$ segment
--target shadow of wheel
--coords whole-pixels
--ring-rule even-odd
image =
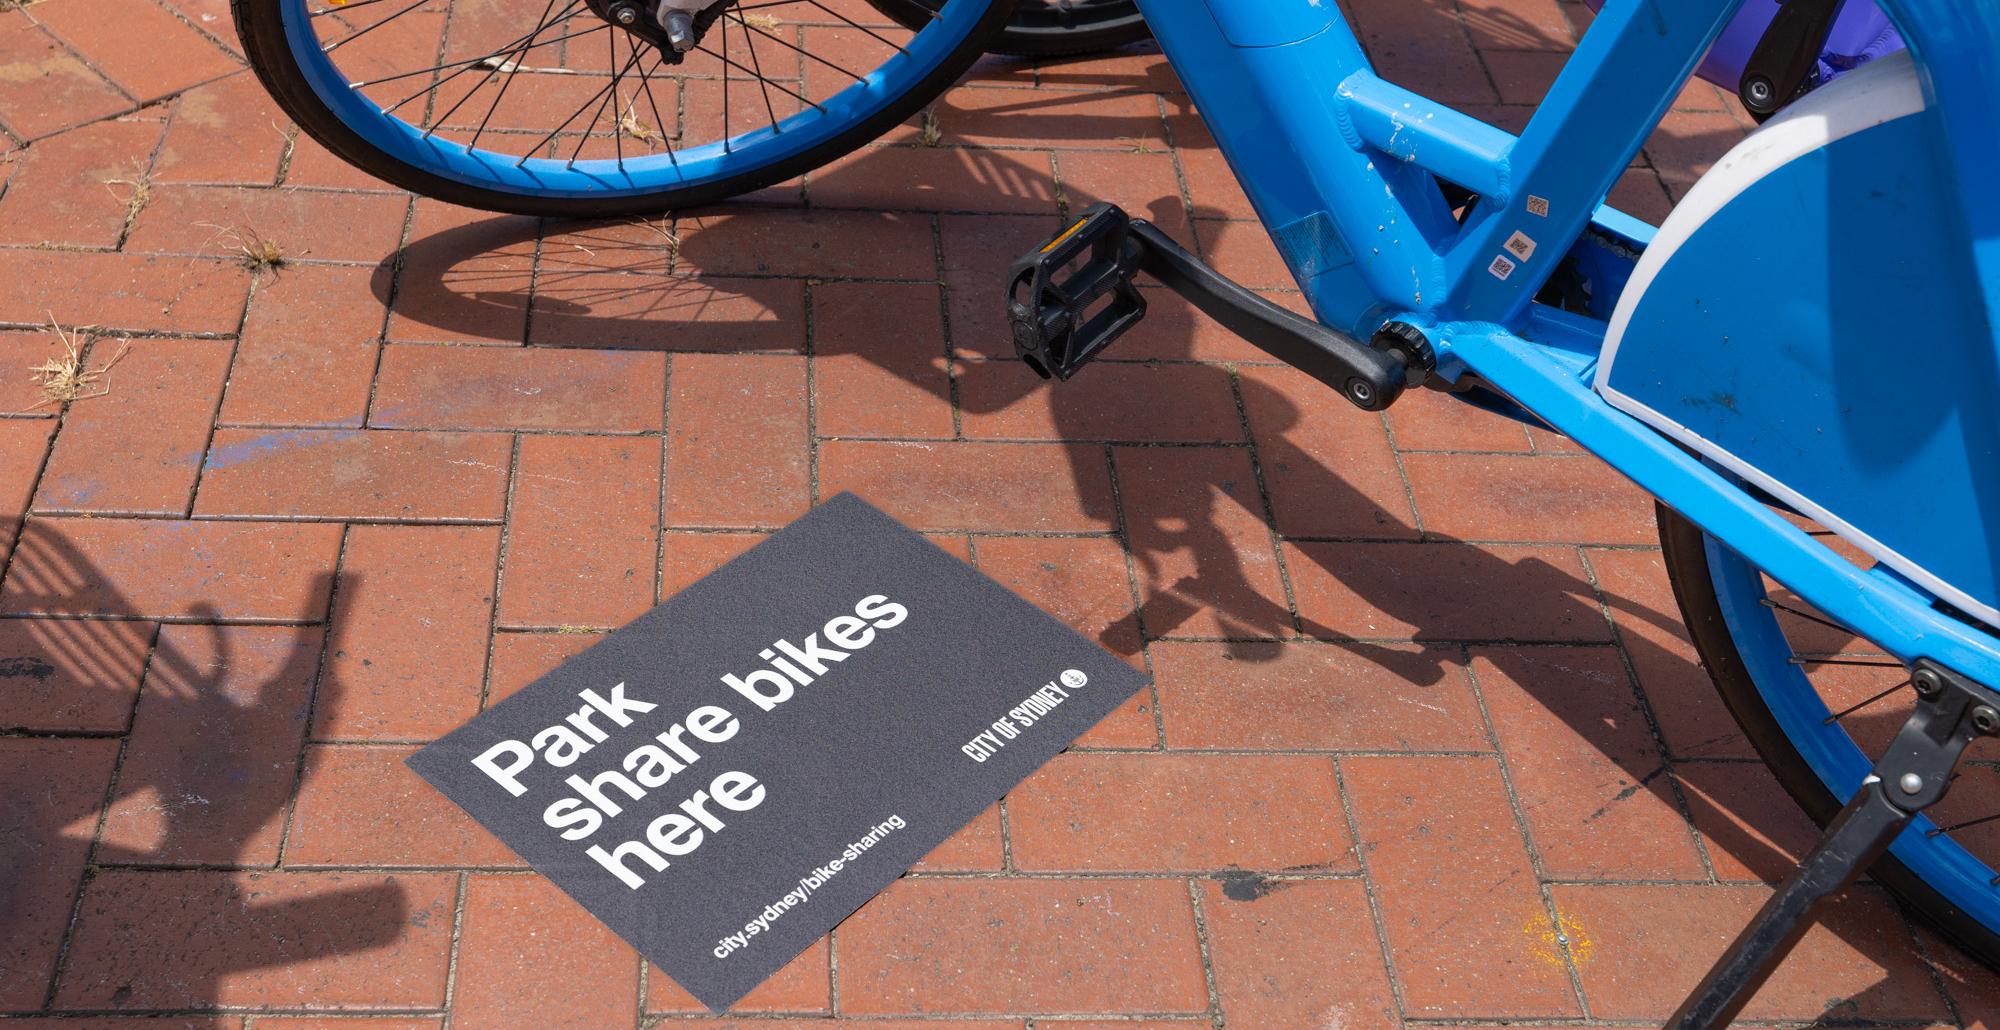
[[[1012,56],[1039,57],[1081,54],[1111,49],[1150,38],[1151,34],[1134,0],[1024,0],[997,41],[989,45],[989,52]],[[927,22],[939,5],[938,0],[869,0],[877,10],[914,30]]]

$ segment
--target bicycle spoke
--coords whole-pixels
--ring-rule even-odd
[[[1948,826],[1941,827],[1926,831],[1926,837],[1935,837],[1944,833],[1958,830],[1995,821],[2000,819],[2000,812],[1996,814],[1961,822]]]
[[[548,11],[553,8],[555,0],[548,0],[544,13],[536,28],[520,40],[522,47],[512,51],[513,58],[503,58],[493,72],[505,70],[505,77],[486,113],[470,141],[465,144],[467,154],[471,153],[486,130],[504,97],[520,71],[519,58],[525,54],[533,38],[544,30],[566,18],[576,5],[576,0],[565,6],[563,12],[552,19]],[[498,53],[489,55],[485,60],[491,60]]]
[[[1870,769],[1904,744],[1925,706],[1915,692],[1925,676],[1901,659],[1914,644],[1894,634],[1874,639],[1843,624],[1847,612],[1831,598],[1783,595],[1768,574],[1687,527],[1662,518],[1662,537],[1689,625],[1720,624],[1731,639],[1728,648],[1702,647],[1705,667],[1781,785],[1802,800],[1823,797],[1837,806]],[[1900,835],[1896,855],[1921,883],[1951,887],[1942,897],[1966,911],[2000,903],[1985,884],[2000,889],[2000,781],[1986,765],[1988,741],[1979,741],[1952,765],[1946,788],[1926,811],[1925,832]],[[1687,575],[1689,535],[1698,539],[1711,568],[1720,570],[1711,579]],[[1901,772],[1881,774],[1894,781],[1895,796],[1916,792]],[[1970,714],[1946,708],[1952,723]],[[1839,643],[1828,642],[1833,630],[1843,635]],[[2000,925],[1988,917],[1980,925]]]
[[[455,112],[500,73],[496,68],[491,70],[469,91],[442,114],[428,121],[423,136],[429,137],[445,124]],[[431,89],[412,96],[385,111],[392,111],[416,97],[443,87],[465,72],[465,68],[447,77]],[[494,105],[489,107],[488,118],[492,115],[493,108],[498,103],[499,95],[496,96]],[[504,84],[500,94],[504,94]]]
[[[855,28],[871,36],[907,56],[908,51],[871,30],[821,3],[820,0],[808,0],[816,7],[827,13],[831,14]],[[933,20],[941,17],[935,12],[931,12]]]
[[[437,89],[489,61],[500,58],[499,64],[490,69],[478,84],[441,116],[432,120],[424,135],[428,137],[461,106],[511,64],[512,68],[506,70],[509,83],[519,70],[519,62],[502,56],[503,52],[518,58],[528,47],[513,49],[517,43],[526,43],[554,22],[559,21],[577,6],[577,0],[573,0],[557,18],[549,19],[549,12],[554,6],[555,0],[548,0],[544,13],[536,28],[527,34],[505,45],[502,51],[495,51],[480,59],[477,63],[460,68],[431,88],[412,95],[384,110],[391,113],[413,100]],[[487,115],[489,119],[506,89],[504,82]]]
[[[619,75],[615,72],[612,77],[612,91],[609,99],[612,103],[613,119],[612,133],[617,166],[622,173],[624,169],[622,142],[624,130],[615,105],[620,96],[618,89]],[[610,62],[616,63],[615,33],[608,54]],[[636,62],[638,55],[637,43],[632,45],[632,60]],[[572,166],[575,159],[574,153],[571,160]],[[580,151],[582,144],[580,140],[578,150]],[[584,138],[588,138],[587,132]]]
[[[309,17],[318,18],[334,14],[345,14],[357,9],[378,3],[385,2],[385,0],[355,0],[355,2],[345,4],[323,10],[309,12]]]
[[[1901,683],[1869,698],[1838,713],[1833,714],[1823,720],[1822,725],[1830,725],[1862,708],[1881,700],[1911,685],[1912,681],[1906,680]]]
[[[769,84],[761,71],[761,63],[756,52],[754,38],[750,33],[750,27],[738,13],[737,20],[744,28],[746,41],[770,120],[770,125],[774,132],[778,132],[778,121],[770,95]]]
[[[616,36],[610,25],[598,24],[547,39],[538,39],[545,32],[577,16],[582,0],[571,0],[556,11],[556,0],[549,0],[533,29],[486,54],[350,84],[350,90],[438,72],[450,72],[443,79],[382,109],[392,114],[418,99],[435,95],[440,88],[482,68],[486,69],[477,82],[440,117],[430,120],[423,134],[427,138],[445,126],[446,121],[476,95],[500,78],[500,85],[470,140],[463,144],[469,154],[492,128],[492,119],[522,70],[522,60],[531,52],[577,40],[601,30]],[[703,46],[696,48],[722,63],[723,123],[722,141],[727,152],[734,137],[730,69],[757,78],[772,131],[782,132],[771,87],[821,112],[827,109],[804,95],[764,75],[755,40],[758,35],[837,71],[857,82],[866,81],[865,77],[809,51],[775,33],[750,24],[743,16],[744,11],[768,7],[794,5],[801,0],[789,0],[745,5],[739,1],[717,23],[717,51]],[[596,92],[555,131],[542,136],[535,149],[551,141],[595,103],[599,121],[608,108],[616,118],[622,93],[617,86],[636,69],[664,141],[666,123],[652,91],[652,74],[664,70],[664,60],[657,62],[650,73],[635,57],[620,64],[615,57],[616,38],[608,38],[612,85]],[[433,0],[416,0],[375,24],[359,29],[323,47],[329,52]],[[727,23],[733,19],[743,32],[752,66],[727,57]],[[875,32],[815,0],[803,0],[904,54],[908,52]],[[614,127],[614,145],[622,168],[622,128]],[[385,1],[359,0],[346,9]],[[580,152],[581,142],[569,161],[573,164]],[[337,8],[317,13],[335,13],[343,9]],[[531,150],[516,166],[534,154]],[[548,69],[572,73],[569,69]]]
[[[394,104],[383,108],[385,113],[393,113],[416,99],[431,95],[444,85],[472,69],[475,65],[460,69],[444,79],[398,101]],[[498,67],[488,72],[488,76],[463,98],[459,101],[460,105],[495,75],[498,73]],[[434,124],[431,129],[427,129],[424,135],[428,136],[438,126]],[[492,60],[495,55],[490,55],[484,60]],[[451,110],[455,111],[458,105],[456,103]],[[448,111],[446,117],[452,112]],[[431,69],[435,71],[442,69]]]
[[[1767,597],[1760,599],[1760,604],[1801,617],[1827,627],[1849,633],[1853,632],[1850,628],[1836,623],[1822,617],[1771,600]]]
[[[821,105],[775,81],[773,85],[783,92],[823,113],[827,110]],[[749,72],[750,70],[723,56],[702,46],[695,48],[703,53],[716,57],[728,65],[742,71]],[[725,98],[727,91],[728,75],[723,76]],[[727,127],[726,120],[727,108],[725,104],[725,137],[727,133]]]
[[[722,110],[723,124],[722,145],[725,153],[730,153],[733,136],[729,123],[731,106],[729,96],[729,78],[726,66],[722,75]],[[714,55],[727,66],[735,64],[725,56],[727,48],[726,28],[727,18],[717,20],[716,26],[720,37],[719,52]]]
[[[762,30],[756,30],[761,34],[805,56],[821,63],[858,81],[865,81],[864,77],[817,56],[783,39]],[[745,23],[746,33],[753,28]],[[902,48],[897,48],[900,52]]]
[[[586,125],[565,167],[573,167],[578,158],[583,147],[590,137],[590,130],[602,120],[605,109],[617,95],[617,88],[623,69],[616,69],[611,74],[611,82],[603,93],[604,101],[598,105],[598,111]],[[638,60],[639,52],[635,45],[625,67],[628,68]],[[610,49],[611,60],[615,68],[615,33]],[[617,132],[614,124],[614,145],[617,145]],[[622,170],[622,148],[621,146],[619,161]]]
[[[496,55],[489,54],[480,57],[439,64],[431,67],[384,77],[379,79],[348,83],[350,90],[357,90],[365,87],[462,66],[475,64],[492,59]],[[601,24],[595,27],[540,42],[528,47],[524,47],[523,51],[554,45],[599,31],[611,31],[609,24]]]
[[[415,0],[415,2],[383,19],[365,28],[354,32],[330,44],[322,45],[322,51],[329,53],[351,41],[367,34],[431,2],[431,0]]]
[[[667,134],[665,123],[659,110],[651,86],[651,79],[643,64],[639,70],[642,88],[646,95],[655,120],[654,127],[660,138],[662,145],[666,150],[672,164],[678,169],[679,163],[670,138]],[[657,72],[663,66],[663,59],[656,58],[654,68]]]
[[[543,146],[553,140],[593,103],[597,101],[612,89],[612,84],[608,84],[583,103],[575,113],[571,114],[564,122],[541,139],[515,162],[515,167],[519,168]],[[588,136],[587,128],[584,135]]]

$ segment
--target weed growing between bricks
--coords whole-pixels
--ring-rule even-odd
[[[265,237],[254,229],[246,227],[217,227],[217,238],[226,239],[237,251],[237,264],[254,274],[279,270],[288,264],[290,260],[275,239]]]
[[[85,351],[79,348],[77,337],[84,327],[74,330],[66,330],[52,318],[49,325],[63,346],[65,353],[59,357],[52,357],[30,370],[33,380],[42,392],[42,399],[19,415],[50,404],[62,405],[84,397],[100,397],[108,395],[110,387],[108,376],[129,350],[130,340],[125,340],[120,349],[103,364],[95,368],[87,368]],[[85,387],[104,379],[96,393],[84,394]]]
[[[121,235],[129,234],[133,223],[150,203],[152,191],[150,162],[135,161],[133,170],[128,177],[114,178],[103,180],[107,188],[121,185],[128,188],[128,196],[121,199],[128,207]]]

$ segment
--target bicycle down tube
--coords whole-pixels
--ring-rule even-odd
[[[1139,0],[1149,22],[1321,322],[1364,340],[1389,318],[1423,327],[1436,351],[1437,373],[1454,383],[1469,371],[1592,451],[1771,576],[1864,637],[1884,642],[1905,663],[1928,657],[1984,683],[2000,683],[2000,653],[1991,637],[1931,607],[1931,600],[1888,571],[1861,571],[1656,431],[1610,405],[1590,387],[1606,324],[1539,304],[1531,298],[1588,223],[1644,245],[1651,228],[1599,205],[1734,12],[1737,0],[1631,0],[1606,4],[1519,138],[1377,77],[1337,7],[1311,0]],[[1887,5],[1900,26],[1917,51],[1961,52],[1994,33],[1981,17],[1932,0]],[[1990,117],[2000,94],[1982,60],[1968,60],[1926,79],[1938,94],[1950,90],[1967,123]],[[1964,198],[1989,310],[2000,310],[2000,216],[1991,202]],[[1446,207],[1432,175],[1479,195],[1461,226]],[[2000,144],[1953,133],[1957,162],[2000,160]]]

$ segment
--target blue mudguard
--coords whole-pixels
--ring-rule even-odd
[[[1798,102],[1729,153],[1676,208],[1640,261],[1612,316],[1594,385],[1606,399],[1777,496],[1952,605],[2000,626],[2000,419],[1995,418],[2000,379],[1953,184],[1934,142],[1942,136],[1907,53],[1873,62]]]

